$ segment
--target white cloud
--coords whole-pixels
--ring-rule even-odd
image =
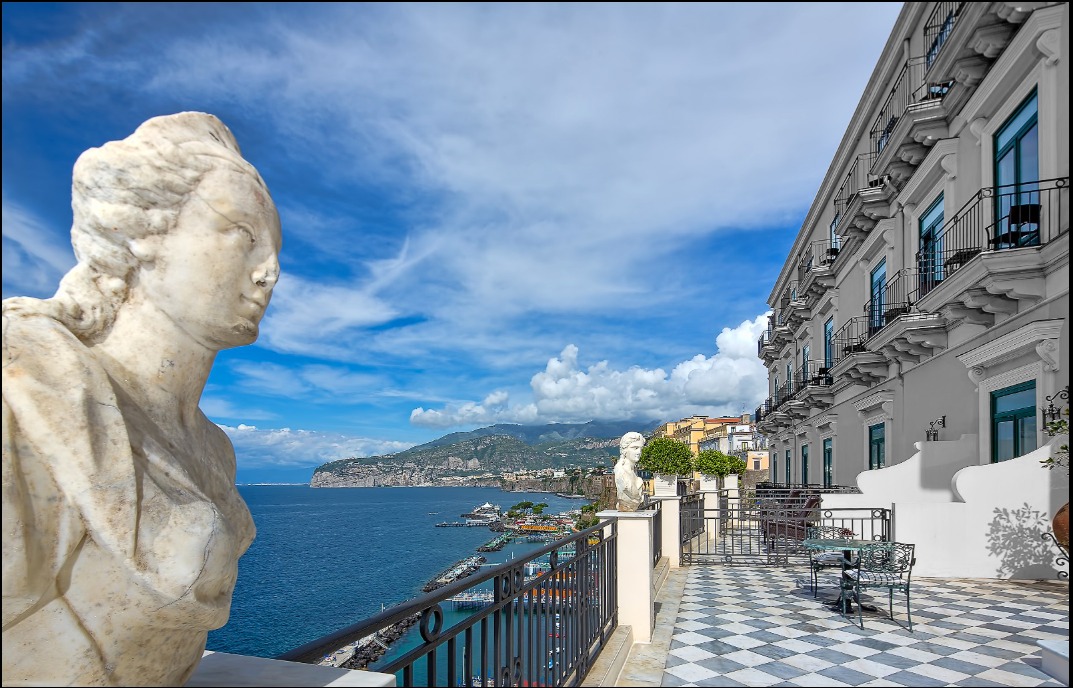
[[[32,213],[9,199],[6,188],[3,192],[2,211],[2,230],[3,240],[2,259],[3,295],[32,295],[40,297],[48,297],[54,293],[60,279],[75,263],[74,255],[69,238],[65,233],[55,231]]]
[[[816,189],[901,5],[895,4],[734,5],[716,4],[318,5],[312,10],[262,9],[237,22],[221,20],[180,38],[123,29],[121,19],[136,20],[137,7],[65,43],[50,63],[47,50],[16,53],[18,65],[4,68],[6,89],[92,63],[81,78],[128,81],[172,99],[225,103],[232,111],[255,110],[286,149],[316,157],[315,184],[383,193],[415,216],[379,253],[374,245],[356,265],[350,245],[362,244],[365,226],[309,204],[279,191],[286,234],[296,234],[320,256],[337,253],[353,275],[305,273],[305,280],[285,272],[263,330],[262,345],[284,352],[342,359],[405,342],[421,353],[421,338],[367,339],[368,329],[408,315],[433,321],[421,334],[494,351],[494,338],[481,336],[481,326],[551,313],[611,314],[679,299],[696,284],[674,280],[674,256],[698,236],[795,221]],[[137,75],[137,41],[152,41],[154,58]]]
[[[767,372],[756,354],[756,341],[767,324],[768,314],[763,314],[732,328],[724,328],[716,338],[717,352],[710,357],[699,354],[676,365],[669,374],[661,368],[647,369],[636,366],[617,371],[605,360],[583,369],[578,362],[579,349],[573,344],[566,346],[558,357],[550,359],[543,371],[533,375],[530,384],[533,402],[511,406],[507,392],[501,390],[488,395],[482,403],[466,402],[446,405],[443,409],[415,408],[411,414],[411,424],[433,427],[445,427],[503,422],[533,423],[563,421],[615,420],[632,418],[669,420],[699,413],[712,415],[737,414],[744,410],[750,411],[761,402],[767,392]]]
[[[346,358],[350,349],[349,332],[384,323],[398,316],[397,310],[367,290],[314,282],[295,276],[284,274],[274,292],[268,313],[262,324],[261,344],[288,353],[311,354],[321,358]]]
[[[380,455],[398,452],[414,445],[409,443],[360,437],[353,437],[348,435],[287,428],[263,429],[248,424],[240,424],[236,426],[219,425],[231,439],[235,447],[240,469],[272,467],[313,467],[329,461],[345,458]]]
[[[230,400],[204,395],[198,404],[207,417],[214,419],[270,420],[276,418],[275,414],[255,409],[237,408]]]

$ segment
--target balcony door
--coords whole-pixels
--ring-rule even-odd
[[[823,472],[823,487],[828,488],[833,487],[833,438],[828,438],[823,440],[822,450]]]
[[[944,279],[943,252],[943,240],[942,231],[944,216],[943,196],[941,194],[938,198],[921,217],[919,224],[918,279],[919,295],[921,298]]]
[[[869,315],[870,335],[879,331],[884,325],[884,286],[886,282],[886,265],[884,259],[870,272],[870,288]]]
[[[829,371],[833,366],[834,344],[834,323],[832,317],[827,320],[824,324],[824,367]]]
[[[868,427],[869,463],[869,470],[875,470],[885,467],[885,423],[880,423]]]
[[[792,484],[792,455],[790,449],[785,449],[785,460],[786,464],[785,469],[786,484],[788,485]]]
[[[1009,119],[994,136],[995,164],[995,213],[996,221],[990,241],[992,250],[1040,245],[1041,206],[1039,188],[1039,169],[1037,96],[1034,92]]]
[[[804,444],[801,448],[801,481],[802,485],[807,485],[809,482],[809,446]]]

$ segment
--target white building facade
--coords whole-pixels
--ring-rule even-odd
[[[1056,3],[906,3],[768,299],[774,313],[757,349],[769,372],[769,397],[755,413],[758,430],[769,439],[771,475],[778,484],[854,485],[860,473],[906,462],[933,429],[940,441],[957,442],[962,457],[918,478],[946,490],[959,467],[1006,462],[1043,446],[1049,439],[1039,408],[1068,386],[1069,330],[1069,5]]]

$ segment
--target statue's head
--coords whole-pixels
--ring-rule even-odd
[[[625,460],[634,465],[640,458],[641,452],[644,446],[645,442],[644,436],[637,432],[627,432],[620,440],[620,460]]]
[[[253,166],[244,160],[230,130],[213,114],[186,112],[149,119],[127,138],[84,151],[74,166],[72,192],[73,223],[71,233],[77,264],[64,278],[46,310],[86,342],[105,337],[118,311],[135,290],[171,317],[179,326],[214,350],[253,342],[279,272],[277,257],[281,241],[278,215],[265,184]]]

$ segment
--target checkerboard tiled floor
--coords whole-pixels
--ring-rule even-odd
[[[913,633],[907,630],[904,596],[894,595],[895,621],[888,618],[886,594],[875,601],[879,611],[864,613],[864,630],[856,625],[857,616],[844,617],[823,604],[822,597],[835,597],[838,590],[820,588],[820,600],[814,599],[809,585],[807,569],[749,568],[691,565],[673,632],[663,676],[663,686],[1060,686],[1040,669],[1039,639],[1068,639],[1069,586],[1063,583],[948,579],[915,579],[912,586]]]

